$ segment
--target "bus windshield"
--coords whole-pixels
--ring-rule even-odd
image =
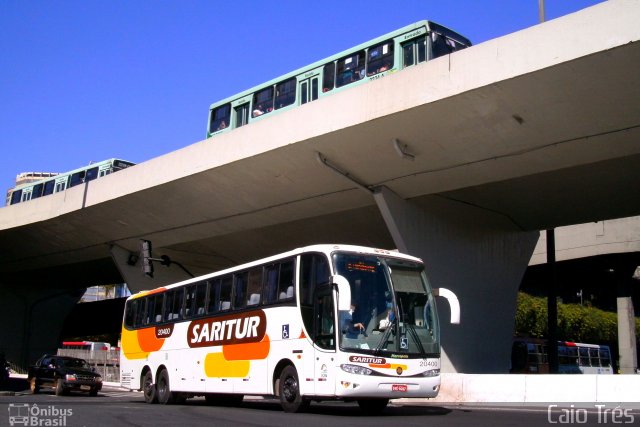
[[[380,355],[402,354],[423,357],[432,357],[440,354],[439,337],[439,328],[434,298],[421,263],[381,256],[365,256],[347,253],[334,253],[333,260],[336,273],[345,277],[349,282],[351,290],[351,310],[338,312],[340,347],[345,351],[354,351]]]

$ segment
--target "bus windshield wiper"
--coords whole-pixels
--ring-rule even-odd
[[[404,325],[409,329],[410,334],[415,341],[417,345],[419,348],[421,354],[425,354],[425,351],[413,324],[408,323]]]
[[[379,354],[382,350],[382,349],[388,340],[389,337],[396,324],[397,318],[393,318],[390,322],[386,330],[385,330],[381,339],[374,351],[374,354]]]

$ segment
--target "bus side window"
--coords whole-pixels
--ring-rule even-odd
[[[209,296],[208,300],[207,313],[214,313],[220,310],[220,299],[221,285],[222,281],[219,277],[210,281],[209,282]]]
[[[264,284],[264,299],[266,304],[272,303],[277,301],[278,291],[278,282],[279,270],[280,264],[273,264],[265,267],[264,276],[265,283]]]
[[[134,299],[129,301],[129,302],[126,306],[124,323],[126,327],[132,328],[133,326],[138,303],[138,299]]]
[[[248,274],[247,272],[242,272],[234,275],[234,283],[233,306],[234,309],[244,308],[246,305],[247,286]]]
[[[145,298],[140,298],[138,301],[138,307],[137,307],[134,319],[133,325],[136,329],[137,328],[142,326],[145,315],[146,309],[146,305],[147,299]]]
[[[293,261],[281,263],[280,268],[280,272],[278,285],[279,293],[279,299],[288,299],[294,297],[294,265]]]
[[[155,299],[152,322],[156,324],[161,322],[162,320],[162,312],[164,301],[164,294],[156,294],[154,297]]]
[[[173,320],[173,313],[172,311],[173,307],[173,303],[175,292],[176,291],[172,290],[165,293],[164,308],[164,316],[163,321],[169,321]]]
[[[148,325],[152,324],[154,320],[153,317],[155,310],[155,300],[154,296],[150,296],[145,298],[147,300],[146,309],[145,315],[143,321],[143,325],[147,326]]]
[[[326,64],[323,68],[323,80],[322,91],[325,92],[331,91],[334,87],[335,81],[335,62],[330,62],[332,63]]]
[[[221,279],[220,295],[219,310],[224,311],[229,310],[231,306],[231,296],[232,290],[233,276],[226,276]]]
[[[251,269],[248,273],[247,298],[247,306],[255,306],[260,303],[262,287],[262,279],[263,267],[257,267]]]
[[[206,301],[207,287],[207,282],[201,282],[196,285],[194,304],[192,316],[200,316],[205,314]]]

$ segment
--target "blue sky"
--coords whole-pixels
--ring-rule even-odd
[[[0,0],[0,193],[13,186],[17,173],[29,171],[64,172],[97,161],[115,157],[139,163],[205,139],[208,105],[218,100],[418,20],[429,19],[449,27],[468,37],[475,44],[535,25],[538,21],[538,0],[401,0],[396,2],[327,0],[321,2],[180,0]],[[603,0],[545,0],[547,20],[599,3]]]

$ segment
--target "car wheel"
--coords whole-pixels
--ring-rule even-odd
[[[32,377],[29,382],[30,386],[30,390],[31,394],[36,394],[39,392],[40,388],[37,384],[37,381],[35,377]]]
[[[98,390],[96,389],[91,389],[89,393],[89,396],[94,397],[96,397],[98,394]]]
[[[65,394],[66,394],[66,390],[64,387],[64,381],[62,378],[58,378],[56,382],[55,392],[56,396],[61,396]]]
[[[153,376],[151,371],[147,371],[147,372],[143,378],[142,387],[145,400],[146,403],[151,404],[157,403],[157,395],[156,386],[153,382]]]
[[[281,406],[285,412],[303,412],[308,408],[310,403],[307,399],[303,398],[300,392],[298,376],[295,367],[289,365],[284,368],[280,376],[278,387]]]

